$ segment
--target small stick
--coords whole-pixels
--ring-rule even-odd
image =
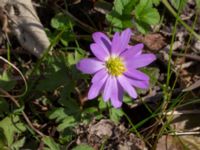
[[[200,132],[198,131],[189,131],[185,132],[179,132],[169,133],[168,135],[176,136],[180,136],[191,135],[200,135]]]
[[[39,135],[42,137],[46,136],[45,135],[33,126],[30,120],[24,111],[22,111],[22,114],[25,120],[30,127],[31,128]],[[6,95],[6,97],[10,98],[10,99],[19,109],[21,107],[17,100],[11,95],[6,91],[1,88],[0,87],[0,92]]]

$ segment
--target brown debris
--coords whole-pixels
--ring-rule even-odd
[[[143,141],[137,137],[132,133],[129,132],[127,128],[125,128],[122,124],[118,126],[119,125],[113,124],[115,123],[108,119],[103,119],[99,121],[94,121],[89,124],[91,125],[85,125],[79,126],[76,130],[76,132],[78,136],[76,142],[76,144],[88,144],[92,146],[92,147],[96,149],[100,149],[102,145],[104,145],[103,149],[108,150],[114,149],[119,150],[143,150],[147,149]]]
[[[161,34],[157,33],[150,33],[152,34],[148,34],[144,36],[140,35],[137,35],[133,36],[133,40],[137,41],[138,42],[144,43],[150,50],[157,51],[163,48],[166,44],[165,39]]]

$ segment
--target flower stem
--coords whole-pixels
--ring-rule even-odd
[[[172,14],[186,29],[190,32],[191,32],[191,34],[199,40],[200,40],[200,35],[199,35],[189,26],[179,17],[175,11],[171,6],[167,0],[162,0],[162,2],[165,6]]]

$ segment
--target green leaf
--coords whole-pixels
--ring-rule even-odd
[[[6,71],[5,70],[1,76],[0,74],[0,87],[6,90],[9,90],[13,89],[16,83],[17,82],[11,79],[11,75]]]
[[[67,29],[65,30],[67,30],[71,28],[71,25],[73,25],[69,17],[61,13],[57,14],[54,18],[52,18],[51,22],[51,26],[56,29],[59,30]]]
[[[110,22],[112,26],[113,26],[115,31],[121,31],[122,28],[123,30],[123,23],[119,15],[117,14],[115,14],[117,13],[113,11],[111,12],[110,13],[106,15],[106,20],[107,18],[108,22]]]
[[[148,75],[150,78],[150,85],[151,87],[155,86],[156,83],[159,77],[159,73],[160,75],[159,71],[160,72],[158,68],[152,67],[144,67],[146,68],[141,68],[141,71]]]
[[[83,58],[85,55],[85,51],[83,49],[79,48],[78,48],[74,51],[76,52],[70,53],[68,53],[68,57],[67,58],[69,65],[73,65],[77,64],[79,60]]]
[[[59,87],[60,86],[64,84],[67,84],[65,83],[70,81],[69,80],[67,77],[67,71],[66,69],[62,69],[54,72],[53,71],[48,73],[45,75],[45,79],[41,80],[38,84],[36,89],[40,91],[52,91]]]
[[[88,145],[84,144],[80,144],[82,145],[79,145],[73,148],[72,150],[95,150],[93,148]]]
[[[21,146],[22,148],[25,143],[25,137],[24,137],[22,138],[19,140],[18,140],[12,144],[11,149],[14,150],[20,150]]]
[[[151,2],[157,6],[160,4],[160,0],[151,0],[153,1]]]
[[[72,129],[68,128],[59,133],[59,143],[63,144],[67,144],[65,143],[72,141],[74,137],[76,137],[77,136]]]
[[[102,98],[101,96],[99,99],[99,109],[101,110],[105,110],[107,108],[107,104],[106,103]]]
[[[68,46],[68,43],[75,40],[76,38],[75,39],[75,34],[74,33],[70,31],[67,31],[63,33],[61,39],[60,39],[62,44],[65,46]]]
[[[110,119],[116,123],[119,123],[120,120],[123,115],[123,111],[121,109],[111,108],[109,110]]]
[[[145,34],[150,30],[150,26],[146,23],[142,22],[138,20],[135,22],[136,27],[138,30],[140,32],[144,34]]]
[[[53,140],[54,139],[48,136],[46,136],[42,139],[44,143],[47,147],[43,148],[46,150],[60,150],[59,145]]]
[[[139,4],[136,6],[135,11],[135,15],[136,19],[142,22],[146,23],[150,25],[154,25],[158,23],[159,23],[160,17],[159,13],[158,13],[157,9],[153,8],[152,7],[152,2],[148,0],[141,0]]]
[[[126,13],[130,13],[133,9],[137,1],[138,0],[115,0],[114,3],[114,10],[120,15],[122,15]]]
[[[158,23],[159,23],[160,17],[159,13],[158,13],[157,9],[153,8],[153,4],[158,5],[160,1],[158,0],[139,0],[141,1],[135,0],[115,0],[114,2],[114,6],[112,10],[109,14],[106,15],[106,18],[111,24],[114,28],[114,31],[120,31],[125,28],[132,27],[135,25],[140,32],[145,33],[150,29],[150,25],[154,25]]]
[[[115,0],[114,2],[114,6],[111,12],[106,15],[106,18],[111,24],[114,28],[115,31],[119,31],[123,29],[123,28],[132,27],[132,26],[131,20],[132,16],[131,14],[135,6],[138,1],[139,0]]]
[[[8,147],[6,146],[8,146],[4,135],[2,129],[0,129],[0,149],[3,150],[8,150]]]
[[[49,117],[49,119],[56,120],[57,123],[61,121],[65,118],[69,116],[67,115],[64,108],[60,107],[61,108],[56,108],[47,114]]]
[[[129,104],[133,104],[133,100],[130,96],[126,95],[124,95],[123,100],[124,103]]]
[[[66,56],[60,55],[56,56],[52,56],[45,60],[44,64],[47,65],[44,67],[46,67],[41,74],[44,77],[42,78],[41,78],[35,90],[38,92],[50,92],[54,91],[61,86],[66,85],[64,84],[69,84],[70,80],[69,82],[68,70],[66,69],[67,67],[66,60],[65,62]]]
[[[0,117],[1,117],[5,116],[2,114],[7,113],[9,112],[9,104],[8,103],[4,98],[0,97]]]
[[[0,127],[2,131],[1,131],[4,135],[7,142],[7,144],[9,147],[12,146],[13,142],[14,142],[14,138],[16,133],[21,133],[25,131],[26,129],[23,123],[20,122],[19,117],[20,116],[9,116],[5,118],[0,122]]]
[[[69,116],[65,118],[62,122],[62,123],[59,124],[57,128],[58,131],[60,132],[67,128],[72,127],[73,127],[77,124],[75,118],[73,116]]]

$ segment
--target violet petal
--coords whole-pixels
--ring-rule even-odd
[[[121,57],[126,60],[126,59],[130,59],[141,54],[142,52],[142,50],[144,46],[141,42],[141,44],[136,44],[138,45],[131,46],[126,50],[120,54],[120,58]]]
[[[123,90],[119,84],[118,86],[117,80],[118,79],[114,78],[113,79],[112,85],[113,84],[110,98],[111,100],[112,105],[116,108],[117,108],[121,107],[123,99]]]
[[[97,82],[94,82],[91,86],[88,93],[88,99],[92,99],[96,98],[99,94],[101,90],[104,85],[107,78],[107,76],[103,76],[105,77]]]
[[[138,80],[149,80],[149,76],[148,76],[142,72],[138,70],[134,69],[133,69],[129,67],[130,68],[127,68],[126,72],[124,72],[125,75]]]
[[[97,72],[95,74],[92,79],[92,83],[97,82],[101,80],[106,76],[107,76],[107,73],[106,69],[102,69]]]
[[[103,92],[103,97],[104,101],[108,101],[111,95],[112,88],[113,84],[112,80],[113,82],[113,80],[111,76],[110,75],[107,79]]]
[[[94,43],[90,45],[90,48],[93,53],[99,60],[104,61],[105,61],[105,60],[109,55],[109,51],[106,49],[102,48],[102,46],[98,44]]]
[[[118,56],[120,54],[121,42],[120,34],[117,32],[116,32],[113,37],[112,41],[111,54]]]
[[[126,77],[122,75],[123,76],[119,76],[118,79],[118,80],[120,84],[123,88],[129,95],[130,96],[133,98],[137,98],[137,94],[135,90],[131,85]]]
[[[128,60],[124,60],[126,64],[127,67],[130,68],[128,67],[133,68],[137,68],[144,67],[148,65],[153,62],[156,58],[154,54],[140,54],[142,55],[138,55],[137,57],[126,59]]]
[[[96,44],[97,43],[99,46],[100,44],[103,49],[108,51],[109,53],[111,49],[111,42],[109,38],[108,39],[108,35],[107,37],[104,33],[100,32],[96,32],[92,34],[92,37]]]
[[[122,32],[121,35],[121,44],[120,53],[126,49],[130,40],[132,33],[131,29],[129,28],[128,28]]]
[[[143,80],[145,81],[139,80],[138,80],[127,77],[128,80],[131,85],[138,88],[144,89],[148,89],[149,87],[149,80]]]
[[[78,69],[84,73],[89,74],[93,74],[99,70],[103,68],[104,68],[103,62],[100,61],[96,59],[92,58],[85,58],[87,59],[83,59],[78,62],[76,66]]]

